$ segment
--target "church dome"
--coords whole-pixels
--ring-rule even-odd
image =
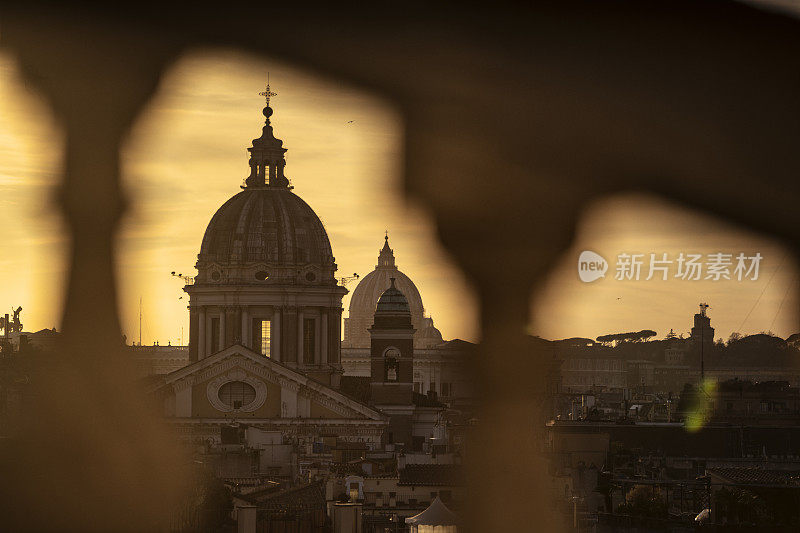
[[[220,281],[212,279],[213,273],[228,269],[229,274],[249,264],[255,269],[251,281],[257,282],[256,273],[267,274],[267,278],[295,278],[301,273],[300,281],[322,281],[327,275],[328,281],[333,281],[334,260],[329,239],[321,221],[307,203],[286,188],[248,188],[229,199],[213,216],[205,232],[198,258],[198,270],[208,270],[209,281]]]
[[[292,187],[284,174],[286,149],[280,139],[275,138],[270,120],[273,111],[268,105],[263,109],[266,120],[261,136],[254,140],[250,151],[250,175],[246,178],[243,190],[224,203],[213,216],[204,234],[196,267],[198,271],[196,284],[258,284],[265,283],[323,285],[337,284],[334,275],[336,268],[329,238],[321,221],[309,205],[291,191]]]
[[[284,143],[275,137],[271,123],[273,111],[269,104],[270,97],[275,96],[268,83],[263,95],[267,104],[263,111],[265,121],[260,138],[253,139],[249,152],[249,172],[239,192],[226,201],[214,214],[206,228],[197,258],[197,276],[192,279],[173,273],[188,282],[183,290],[189,294],[189,359],[194,363],[237,344],[299,372],[326,386],[339,388],[342,372],[340,343],[342,299],[348,290],[335,279],[336,268],[329,238],[320,219],[306,202],[296,195],[285,172],[286,162]],[[224,410],[231,406],[219,404],[219,409]]]
[[[414,328],[421,329],[423,325],[424,309],[422,300],[418,289],[411,279],[396,267],[393,250],[388,246],[388,235],[383,246],[379,253],[378,263],[373,271],[363,277],[353,291],[349,305],[349,314],[345,321],[344,345],[352,347],[367,347],[371,344],[368,329],[373,323],[373,319],[377,304],[381,296],[391,285],[390,278],[395,278],[395,286],[404,296],[408,303]]]

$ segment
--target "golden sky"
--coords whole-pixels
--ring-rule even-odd
[[[122,154],[123,179],[133,206],[124,221],[120,236],[118,270],[123,330],[131,341],[138,337],[139,298],[143,309],[142,342],[176,343],[188,337],[188,312],[181,282],[169,275],[172,270],[191,275],[205,227],[216,209],[235,193],[249,172],[247,150],[263,124],[261,96],[267,71],[278,96],[273,99],[275,132],[288,149],[286,173],[298,194],[312,206],[327,228],[341,276],[372,271],[387,228],[399,267],[416,282],[427,310],[446,338],[478,339],[477,303],[466,280],[436,241],[431,219],[421,207],[406,203],[400,193],[402,121],[389,104],[355,88],[272,60],[216,49],[189,53],[164,76],[158,93],[132,130]],[[700,300],[708,300],[718,336],[727,337],[733,329],[748,333],[769,329],[784,337],[797,331],[796,267],[779,244],[655,198],[619,195],[597,203],[584,217],[576,243],[549,278],[541,295],[531,303],[538,317],[530,331],[551,339],[653,328],[662,337],[672,327],[679,333],[687,331]],[[47,203],[51,189],[58,182],[63,138],[44,101],[21,81],[12,57],[0,54],[0,220],[4,252],[0,257],[0,307],[22,306],[26,331],[59,325],[65,241]],[[610,270],[605,279],[585,285],[577,277],[577,256],[584,248],[600,253],[613,264],[618,253],[760,252],[764,256],[759,281],[615,281]]]
[[[585,213],[574,243],[546,282],[544,291],[532,302],[538,318],[531,331],[552,339],[576,336],[593,338],[604,333],[655,330],[662,339],[672,328],[677,335],[688,334],[701,301],[711,306],[708,312],[717,338],[727,339],[732,331],[748,334],[770,331],[785,338],[800,330],[797,313],[798,267],[785,247],[775,241],[733,226],[711,216],[652,196],[631,193],[616,195],[597,202]],[[700,280],[677,279],[676,259],[681,254],[702,254],[707,265],[709,254],[732,254],[731,279],[707,280],[708,272],[704,265]],[[577,272],[578,257],[583,250],[595,251],[611,263],[605,277],[590,283],[581,282]],[[640,280],[616,280],[617,256],[623,253],[644,255]],[[762,254],[757,279],[738,281],[733,273],[739,252],[748,257]],[[664,252],[673,263],[668,266],[668,276],[665,281],[658,271],[647,281],[650,253],[662,260]]]

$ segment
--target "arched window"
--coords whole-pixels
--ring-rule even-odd
[[[390,358],[395,359],[399,359],[401,355],[400,351],[397,348],[393,347],[389,347],[384,353],[384,357],[388,359]]]
[[[391,347],[384,351],[385,364],[385,381],[390,382],[398,381],[398,360],[400,357],[400,352],[397,348]]]

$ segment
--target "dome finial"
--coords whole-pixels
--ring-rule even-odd
[[[392,249],[389,247],[388,240],[388,229],[385,232],[385,242],[383,247],[379,253],[378,263],[377,267],[386,267],[395,268],[395,260]]]
[[[247,149],[250,153],[250,176],[246,178],[244,188],[258,188],[267,187],[292,188],[287,177],[283,174],[286,163],[284,155],[286,151],[281,140],[275,137],[270,120],[274,110],[269,106],[270,98],[277,95],[270,88],[268,73],[266,89],[258,94],[265,97],[266,107],[262,110],[266,119],[262,131],[262,135],[253,141],[252,147]]]
[[[265,91],[260,92],[259,95],[264,96],[265,98],[266,105],[262,112],[266,119],[266,123],[269,124],[270,118],[273,113],[273,109],[269,106],[271,97],[278,95],[270,89],[269,78],[269,71],[267,77],[267,82]]]

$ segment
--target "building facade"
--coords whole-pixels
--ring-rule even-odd
[[[193,283],[184,287],[190,298],[190,359],[197,362],[236,343],[326,384],[337,388],[341,374],[340,351],[342,299],[346,291],[333,276],[337,268],[325,227],[309,205],[294,193],[284,172],[286,164],[284,143],[275,137],[270,121],[273,110],[268,106],[263,109],[266,120],[260,137],[253,140],[249,160],[250,172],[241,191],[226,202],[213,216],[204,234],[196,266],[198,274]]]
[[[432,318],[424,316],[424,309],[419,290],[411,279],[397,268],[393,249],[389,247],[388,234],[378,255],[378,261],[375,270],[364,276],[354,290],[349,304],[348,317],[344,319],[344,337],[341,361],[344,374],[353,377],[371,377],[371,337],[370,333],[378,301],[383,293],[390,287],[394,278],[394,285],[406,298],[410,309],[411,324],[415,331],[413,342],[414,353],[412,382],[414,392],[427,395],[432,393],[440,400],[454,407],[473,408],[475,403],[473,380],[467,371],[469,358],[476,356],[477,348],[475,344],[458,339],[445,341],[441,333],[435,326]]]
[[[342,297],[348,291],[335,280],[336,265],[327,233],[314,211],[294,193],[284,172],[286,163],[282,141],[275,137],[269,120],[274,110],[268,105],[263,110],[266,121],[260,137],[253,140],[249,161],[250,173],[241,190],[217,210],[206,229],[197,262],[198,275],[184,289],[189,294],[190,334],[187,364],[148,381],[152,395],[162,404],[165,415],[184,439],[197,444],[226,447],[221,436],[231,428],[246,427],[241,459],[251,475],[264,474],[269,462],[252,458],[278,446],[290,446],[294,454],[293,475],[301,475],[302,466],[315,463],[319,445],[325,438],[354,443],[365,450],[380,448],[389,418],[376,409],[339,391],[342,368],[340,360]],[[271,435],[268,447],[250,435]]]

